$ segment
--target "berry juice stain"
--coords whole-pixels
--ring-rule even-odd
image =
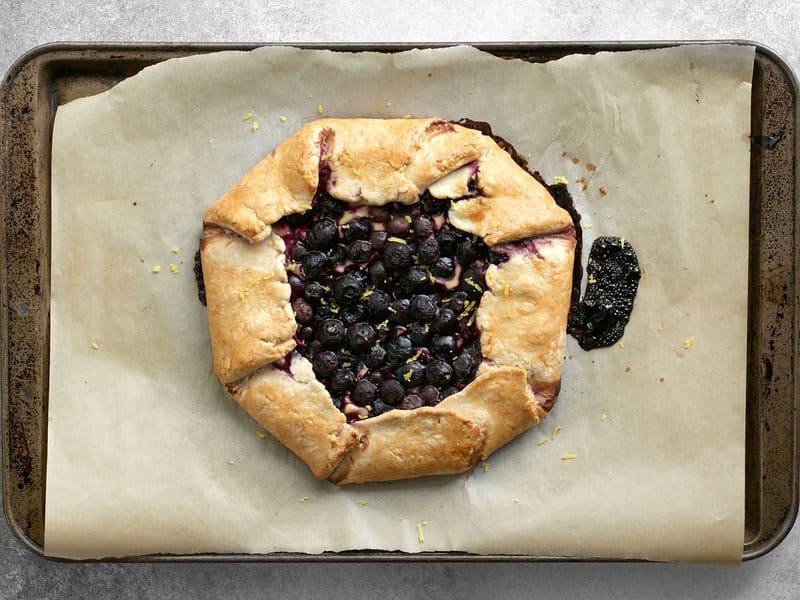
[[[572,305],[568,326],[568,333],[573,336],[584,350],[611,346],[621,339],[632,312],[641,274],[636,254],[631,244],[622,238],[612,237],[601,237],[595,240],[590,251],[587,268],[588,280],[583,299]]]

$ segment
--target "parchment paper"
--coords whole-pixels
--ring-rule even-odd
[[[149,68],[106,93],[73,102],[58,109],[53,137],[51,351],[45,546],[48,555],[81,558],[158,553],[320,551],[360,548],[719,561],[741,560],[743,532],[749,117],[753,49],[733,46],[706,46],[570,57],[543,65],[497,59],[468,47],[385,55],[269,48],[177,59]],[[197,300],[192,265],[203,211],[268,150],[320,113],[341,117],[435,116],[487,120],[548,178],[566,176],[584,219],[586,248],[596,235],[619,234],[633,243],[644,271],[634,312],[622,344],[586,354],[569,338],[561,399],[549,419],[496,453],[470,474],[337,489],[314,479],[306,467],[229,400],[212,374],[205,310]]]

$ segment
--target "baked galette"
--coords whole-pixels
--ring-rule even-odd
[[[341,484],[455,473],[470,468],[547,415],[559,391],[572,284],[575,232],[570,215],[556,204],[547,187],[519,165],[489,134],[441,119],[320,119],[304,126],[254,166],[205,213],[201,251],[214,369],[233,398],[262,426],[306,462],[316,476]]]

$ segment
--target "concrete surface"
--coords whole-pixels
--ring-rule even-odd
[[[126,0],[86,2],[59,0],[44,2],[0,0],[0,73],[4,73],[16,57],[33,46],[50,41],[463,41],[684,39],[746,38],[766,43],[784,56],[796,71],[800,71],[800,7],[790,0],[761,1],[707,0],[599,2],[595,0],[483,1],[467,0],[425,3],[408,0],[307,2],[263,0],[203,0],[196,2]],[[76,565],[52,563],[33,557],[16,542],[4,522],[0,526],[0,599],[145,598],[228,598],[273,597],[285,599],[323,596],[353,600],[361,598],[503,597],[514,598],[601,598],[800,599],[800,532],[797,526],[786,541],[768,556],[737,568],[651,564],[385,565],[238,565],[216,564],[162,565],[108,564]]]

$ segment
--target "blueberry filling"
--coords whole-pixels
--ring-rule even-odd
[[[380,207],[351,207],[321,191],[315,197],[310,211],[282,219],[273,228],[286,242],[286,259],[292,306],[298,323],[296,352],[310,360],[315,374],[331,393],[334,403],[352,420],[374,416],[396,409],[408,410],[438,404],[442,399],[464,388],[474,377],[482,359],[479,334],[474,316],[485,286],[485,272],[490,264],[505,261],[505,255],[491,252],[481,240],[448,224],[446,215],[451,202],[434,199],[427,192],[414,205],[406,206],[395,203]]]

